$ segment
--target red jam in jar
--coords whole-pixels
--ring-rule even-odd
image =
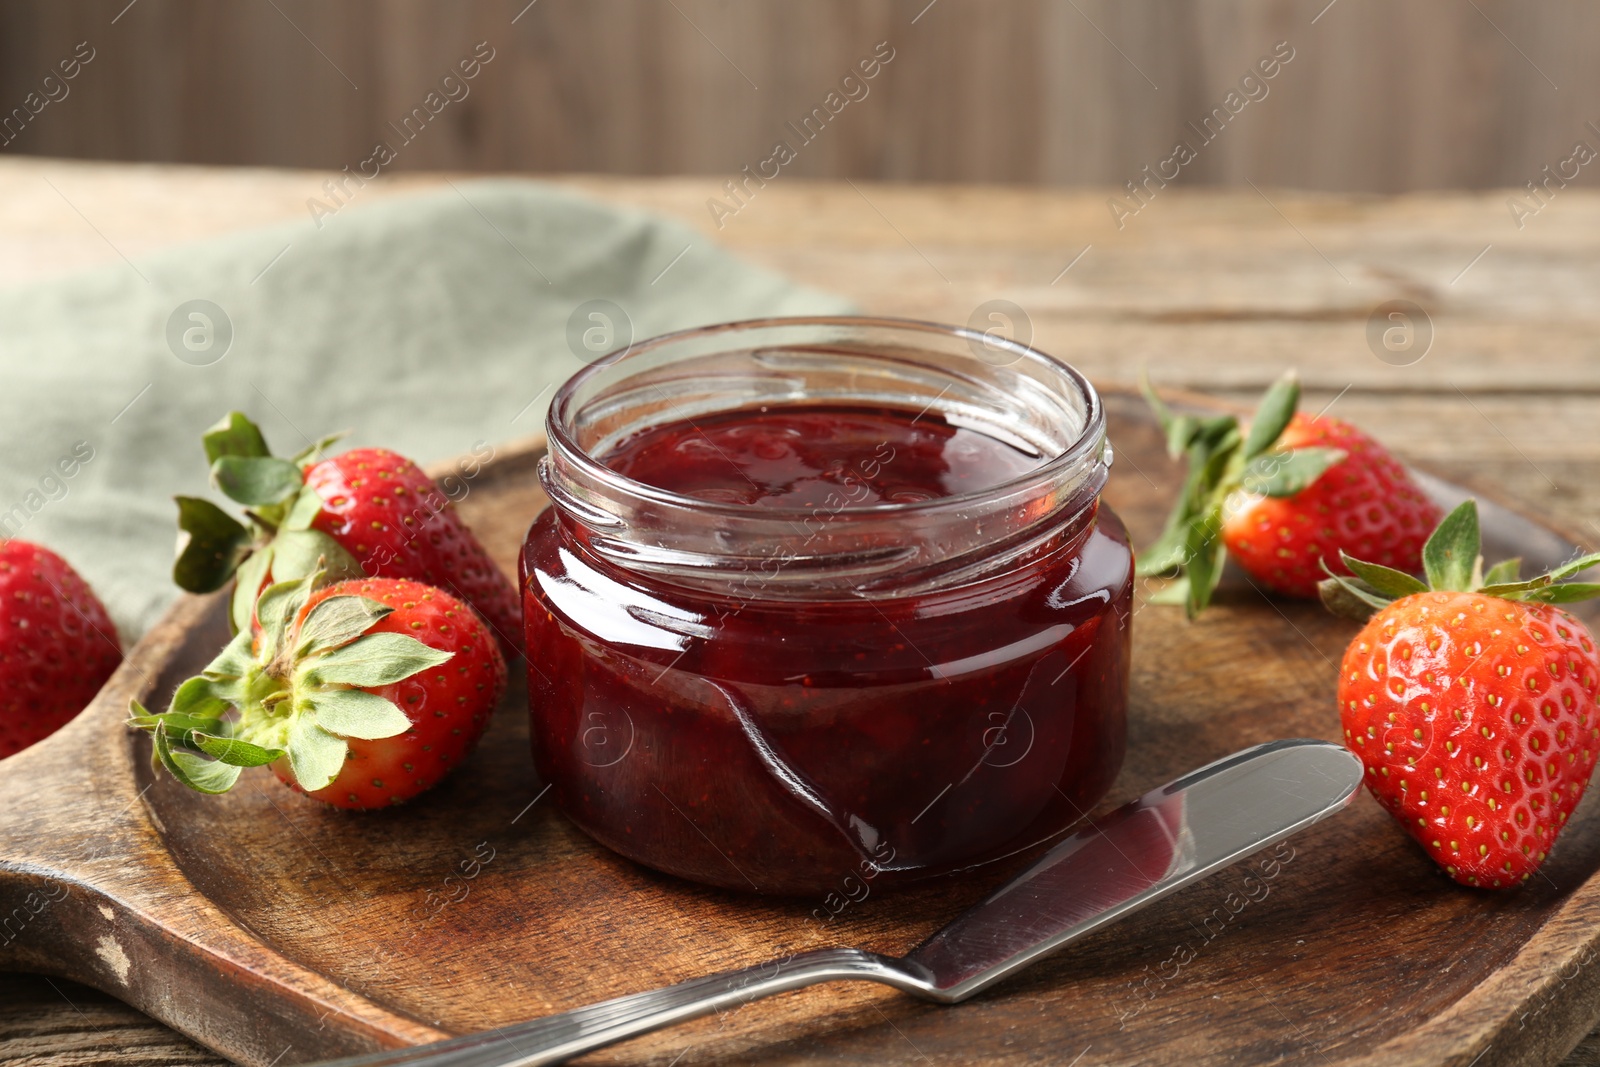
[[[880,885],[951,872],[1007,856],[1065,830],[1108,790],[1124,749],[1132,561],[1123,525],[1098,499],[1110,458],[1098,397],[1076,372],[1033,350],[926,324],[859,319],[775,320],[712,328],[653,340],[581,372],[559,392],[549,416],[550,452],[541,474],[553,503],[530,528],[521,563],[535,760],[563,811],[601,843],[650,867],[705,883],[764,894],[833,894],[868,880]]]

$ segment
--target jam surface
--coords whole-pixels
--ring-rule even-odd
[[[529,532],[521,563],[536,763],[565,812],[602,844],[659,870],[739,890],[812,896],[823,918],[872,887],[957,870],[1016,852],[1057,833],[1086,813],[1111,785],[1123,756],[1133,561],[1121,521],[1104,505],[1094,505],[1011,566],[907,596],[834,594],[800,599],[722,597],[620,567],[599,556],[554,508],[542,513]],[[1006,483],[1042,462],[1025,449],[916,410],[810,407],[757,410],[664,425],[623,441],[600,461],[640,482],[706,500],[769,507],[813,507],[845,485],[855,506],[952,496]]]
[[[651,486],[708,501],[770,507],[821,508],[843,488],[851,488],[846,507],[918,502],[970,493],[1003,484],[1039,466],[1043,458],[1035,452],[1007,444],[976,430],[955,426],[937,412],[887,415],[879,409],[812,406],[725,413],[652,428],[627,438],[601,459],[612,470]]]

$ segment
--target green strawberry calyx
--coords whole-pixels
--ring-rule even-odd
[[[1318,447],[1291,449],[1278,448],[1279,439],[1297,411],[1300,393],[1298,378],[1291,370],[1279,378],[1263,395],[1245,432],[1234,415],[1203,417],[1173,413],[1141,376],[1141,388],[1166,437],[1169,456],[1187,458],[1187,472],[1180,494],[1160,536],[1136,558],[1136,574],[1142,577],[1176,574],[1178,579],[1150,599],[1156,603],[1184,603],[1189,619],[1197,617],[1209,603],[1222,574],[1226,553],[1220,533],[1226,520],[1254,497],[1292,497],[1315,482],[1325,471],[1345,458],[1344,450]]]
[[[1474,592],[1511,601],[1551,604],[1569,603],[1600,596],[1600,584],[1567,580],[1600,562],[1600,553],[1586,553],[1531,579],[1520,578],[1521,558],[1506,559],[1484,571],[1478,510],[1475,499],[1467,499],[1441,520],[1423,547],[1424,578],[1340,554],[1352,576],[1332,575],[1319,583],[1319,596],[1326,608],[1336,614],[1363,621],[1397,599],[1429,591]]]
[[[319,494],[305,482],[305,473],[342,434],[324,437],[287,461],[272,455],[259,428],[243,414],[234,410],[205,432],[202,439],[214,487],[243,507],[247,522],[241,523],[207,498],[176,496],[180,541],[172,575],[176,585],[191,593],[212,593],[237,574],[229,621],[235,633],[248,631],[257,593],[270,573],[274,581],[294,581],[308,576],[321,563],[336,577],[361,577],[356,559],[328,534],[310,527],[324,504]]]
[[[370,629],[395,609],[355,593],[323,598],[300,620],[301,612],[326,575],[320,568],[301,580],[276,583],[263,591],[254,609],[261,632],[257,643],[248,629],[241,631],[201,673],[178,686],[165,713],[153,714],[133,700],[127,724],[153,733],[154,761],[186,786],[204,793],[224,793],[235,784],[243,768],[271,764],[285,758],[294,781],[308,793],[327,787],[344,768],[350,739],[378,740],[403,734],[413,724],[398,706],[368,689],[395,683],[450,660],[454,653],[438,650],[409,635]]]

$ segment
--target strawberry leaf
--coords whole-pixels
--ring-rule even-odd
[[[1429,588],[1442,591],[1467,591],[1473,588],[1474,571],[1478,563],[1481,544],[1476,501],[1468,498],[1443,519],[1425,544],[1422,555]]]
[[[1423,560],[1427,577],[1426,586],[1406,574],[1340,554],[1356,579],[1332,578],[1318,585],[1325,606],[1336,613],[1357,617],[1402,596],[1427,590],[1473,592],[1506,600],[1550,604],[1570,603],[1600,596],[1600,583],[1562,581],[1600,563],[1600,552],[1581,555],[1550,572],[1527,579],[1519,579],[1521,559],[1507,559],[1482,572],[1481,542],[1476,502],[1468,498],[1443,519],[1423,547]]]
[[[236,633],[249,631],[257,596],[271,569],[275,551],[274,545],[269,544],[254,552],[239,566],[235,579],[235,587],[231,600],[230,623]]]
[[[327,449],[348,435],[349,431],[342,431],[324,436],[292,457],[292,462],[302,470],[326,458],[324,454]]]
[[[1175,459],[1181,456],[1191,447],[1202,428],[1199,420],[1189,415],[1181,415],[1173,418],[1166,427],[1166,435],[1167,450],[1170,457]]]
[[[270,456],[270,451],[258,427],[242,413],[233,410],[205,432],[202,438],[208,464],[215,464],[217,460],[225,456],[256,458]]]
[[[1377,611],[1387,606],[1390,601],[1360,580],[1335,575],[1318,583],[1319,598],[1326,609],[1334,614],[1360,621],[1364,621]]]
[[[200,721],[209,721],[213,724],[230,709],[230,703],[216,695],[212,680],[202,674],[188,679],[178,686],[169,704],[168,716],[181,715]]]
[[[242,632],[234,637],[202,671],[202,677],[213,682],[238,680],[254,665],[251,634]],[[188,683],[179,687],[178,693],[183,694]]]
[[[173,569],[173,580],[180,588],[192,593],[207,593],[221,588],[249,553],[252,537],[248,529],[210,501],[199,498],[179,496],[175,498],[179,511],[178,524],[181,533],[180,546]]]
[[[280,581],[304,578],[320,568],[326,570],[330,581],[363,576],[360,567],[353,556],[329,535],[319,530],[281,530],[274,539],[274,579]]]
[[[207,755],[225,764],[240,768],[262,766],[275,762],[285,754],[282,750],[262,747],[239,739],[213,735],[200,730],[193,730],[191,740]]]
[[[1524,593],[1520,599],[1550,604],[1570,603],[1593,598],[1600,595],[1600,583],[1566,582],[1550,585]]]
[[[1214,591],[1221,579],[1225,558],[1225,548],[1218,534],[1221,524],[1220,507],[1213,507],[1191,521],[1188,532],[1186,574],[1188,581],[1187,617],[1193,620],[1208,606]]]
[[[1501,585],[1513,584],[1520,581],[1521,557],[1513,557],[1499,562],[1489,568],[1484,577],[1485,591],[1489,588]]]
[[[1204,446],[1209,456],[1231,459],[1232,453],[1241,440],[1237,419],[1232,416],[1220,416],[1201,420],[1199,433],[1194,444]]]
[[[1220,504],[1237,468],[1240,437],[1237,419],[1231,415],[1200,418],[1174,415],[1141,374],[1141,390],[1166,435],[1169,453],[1187,455],[1187,468],[1182,488],[1157,540],[1136,556],[1135,574],[1142,577],[1187,570],[1191,580],[1158,594],[1158,602],[1179,594],[1193,616],[1209,600],[1222,568],[1223,550],[1219,539],[1221,523]]]
[[[319,602],[306,617],[300,628],[296,656],[305,656],[326,651],[351,642],[365,633],[377,622],[391,613],[395,609],[380,602],[351,594],[330,597]]]
[[[1234,479],[1229,477],[1230,472],[1236,468],[1238,463],[1238,426],[1224,428],[1216,440],[1207,440],[1204,448],[1199,448],[1191,455],[1190,464],[1200,466],[1199,496],[1201,503],[1197,503],[1197,510],[1205,508],[1231,490]]]
[[[199,792],[211,794],[225,793],[234,786],[242,770],[238,767],[208,759],[180,748],[174,748],[164,724],[158,724],[155,729],[153,747],[156,760],[163,766],[182,784]]]
[[[1145,599],[1150,604],[1179,606],[1187,604],[1189,595],[1189,582],[1187,577],[1180,577],[1167,583],[1149,594]]]
[[[1217,540],[1191,558],[1188,569],[1188,598],[1186,604],[1186,616],[1192,620],[1198,617],[1209,604],[1222,575],[1225,559],[1225,551],[1221,541]]]
[[[306,485],[298,493],[288,511],[280,529],[290,531],[307,530],[321,511],[324,502],[315,489]]]
[[[135,699],[129,703],[129,717],[125,721],[126,725],[153,732],[158,725],[165,724],[169,735],[185,736],[193,730],[217,726],[217,720],[212,717],[202,717],[172,712],[156,714],[151,712]]]
[[[365,687],[393,684],[421,671],[447,662],[454,654],[434,649],[412,636],[389,632],[382,632],[367,635],[308,661],[301,669],[306,682],[313,685],[338,684]]]
[[[318,726],[312,716],[302,714],[294,717],[290,722],[287,749],[291,772],[300,786],[309,793],[327,787],[342,770],[348,754],[348,743]]]
[[[1260,454],[1247,463],[1241,475],[1242,487],[1248,492],[1269,497],[1290,497],[1300,492],[1315,482],[1329,468],[1346,458],[1344,450],[1328,448],[1303,448],[1285,451],[1274,450]]]
[[[285,646],[285,636],[294,619],[310,597],[317,576],[313,574],[297,580],[277,582],[263,591],[256,605],[255,614],[260,626],[261,640],[260,659],[271,661]]]
[[[1600,563],[1600,553],[1589,553],[1578,557],[1552,570],[1550,576],[1552,580],[1559,581],[1577,574]]]
[[[252,507],[278,504],[286,500],[303,485],[303,476],[299,468],[287,461],[268,456],[223,455],[215,460],[211,468],[212,481],[225,495],[241,504]]]
[[[322,729],[340,736],[368,740],[376,740],[396,736],[410,729],[413,724],[399,707],[383,697],[358,689],[328,689],[315,693],[311,698],[317,723]]]
[[[1143,552],[1136,554],[1135,573],[1139,576],[1151,576],[1181,569],[1187,564],[1190,554],[1189,544],[1191,527],[1209,495],[1211,489],[1205,482],[1209,464],[1203,448],[1198,447],[1193,451],[1182,489],[1159,538]]]
[[[1483,585],[1477,591],[1485,595],[1515,600],[1526,599],[1525,594],[1531,591],[1545,588],[1553,583],[1548,575],[1541,575],[1535,578],[1515,582]]]
[[[1146,370],[1141,369],[1139,376],[1139,389],[1147,404],[1156,418],[1159,426],[1164,432],[1168,432],[1174,419],[1173,413],[1153,388]]]
[[[1198,449],[1191,457],[1183,487],[1159,538],[1143,552],[1136,555],[1136,576],[1151,576],[1182,568],[1188,560],[1189,529],[1199,505],[1207,494],[1208,488],[1204,483],[1208,463],[1202,449]]]
[[[1166,531],[1153,543],[1139,554],[1136,561],[1136,574],[1141,577],[1163,575],[1180,568],[1186,560],[1186,525],[1179,525],[1174,529]]]
[[[203,731],[216,728],[219,723],[214,719],[193,717],[175,713],[151,714],[139,707],[136,714],[132,715],[125,721],[127,725],[153,732],[159,726],[163,726],[171,742],[188,747],[191,743],[190,739],[195,731]]]
[[[1300,394],[1300,387],[1297,376],[1291,370],[1277,379],[1262,398],[1252,418],[1249,432],[1244,443],[1244,460],[1249,461],[1266,452],[1274,445],[1295,414]]]
[[[1414,594],[1428,591],[1428,586],[1412,575],[1382,565],[1360,561],[1341,551],[1341,558],[1346,567],[1375,593],[1390,599],[1397,599]]]

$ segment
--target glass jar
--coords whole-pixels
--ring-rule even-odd
[[[739,322],[653,338],[584,368],[556,393],[547,421],[549,450],[540,474],[552,504],[531,525],[520,560],[536,767],[565,813],[602,844],[642,864],[699,882],[760,893],[840,895],[988,863],[1055,835],[1086,813],[1113,783],[1124,753],[1133,564],[1123,523],[1098,499],[1112,458],[1098,394],[1077,371],[1033,349],[956,328],[893,319],[813,318]],[[813,461],[806,477],[771,488],[772,471],[844,441],[862,444],[853,463]],[[720,486],[703,485],[725,459]]]

